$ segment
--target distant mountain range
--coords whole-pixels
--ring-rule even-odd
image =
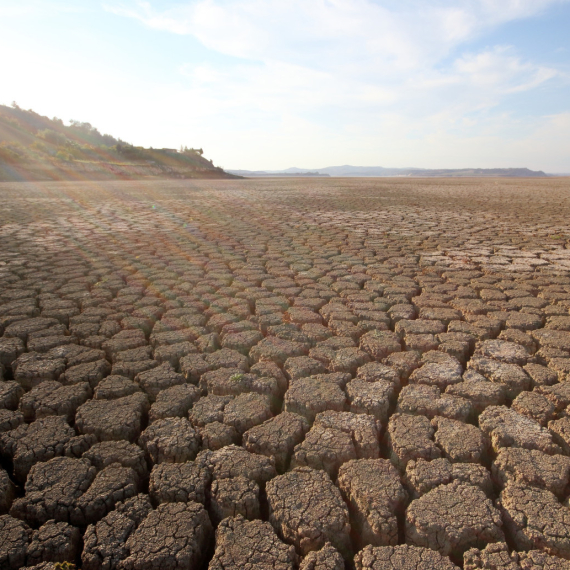
[[[527,168],[508,168],[486,169],[475,168],[461,169],[434,169],[367,167],[345,165],[313,169],[289,168],[285,170],[258,171],[238,170],[228,170],[229,173],[246,177],[310,177],[321,176],[344,177],[547,177],[548,175],[542,171],[533,171]]]

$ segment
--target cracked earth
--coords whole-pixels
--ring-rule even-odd
[[[52,569],[65,560],[87,570],[234,569],[309,570],[570,569],[570,181],[568,179],[288,179],[282,180],[0,183],[0,569]]]

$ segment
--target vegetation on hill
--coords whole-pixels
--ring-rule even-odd
[[[81,177],[90,178],[133,178],[156,177],[191,178],[236,178],[203,157],[203,150],[183,147],[179,151],[174,149],[148,149],[127,143],[110,135],[101,133],[89,123],[73,120],[66,126],[61,119],[42,116],[31,110],[23,110],[14,102],[11,107],[0,105],[0,180],[29,179],[60,179]]]

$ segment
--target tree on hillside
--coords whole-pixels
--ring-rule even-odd
[[[62,146],[66,145],[70,143],[69,139],[62,133],[50,129],[46,129],[38,132],[37,135],[38,137],[45,140],[50,143],[55,145]]]

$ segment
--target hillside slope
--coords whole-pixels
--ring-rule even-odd
[[[67,180],[165,178],[236,178],[236,176],[225,172],[203,156],[202,149],[147,149],[126,143],[110,135],[102,134],[90,124],[74,121],[67,125],[57,118],[51,119],[15,106],[9,107],[0,105],[0,180]]]

